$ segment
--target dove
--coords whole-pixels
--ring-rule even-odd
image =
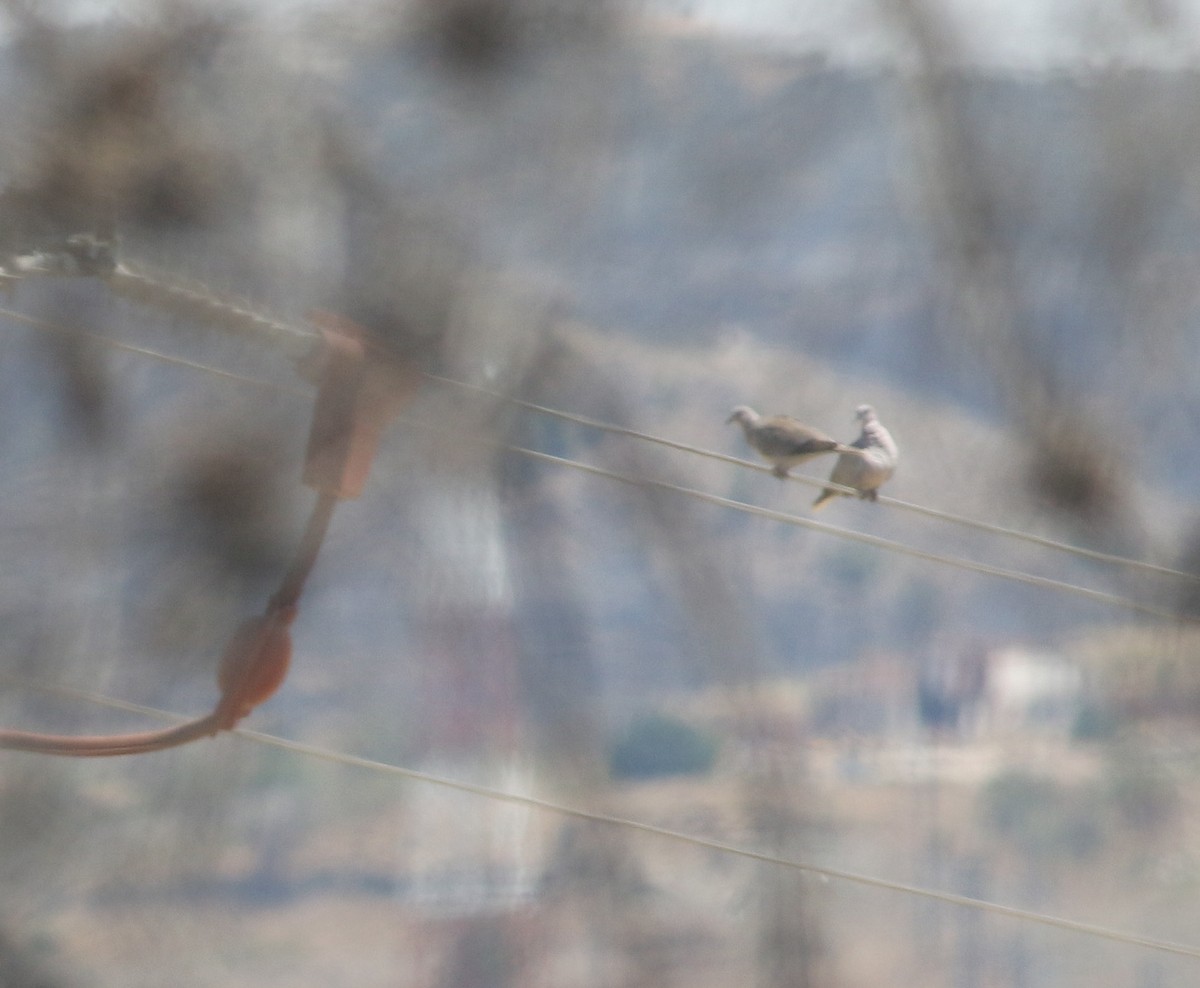
[[[876,501],[878,488],[892,476],[897,464],[899,451],[889,432],[879,421],[873,406],[861,404],[856,410],[856,417],[861,426],[860,436],[851,444],[853,451],[840,455],[828,480],[833,483],[856,489],[861,499]],[[827,501],[842,492],[826,487],[812,504],[818,510]]]
[[[751,408],[743,405],[733,409],[726,423],[738,422],[742,427],[747,443],[773,465],[773,472],[777,477],[786,478],[791,467],[817,456],[850,449],[817,430],[810,427],[789,416],[779,415],[764,418]]]

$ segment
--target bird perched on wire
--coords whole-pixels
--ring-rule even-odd
[[[817,456],[845,451],[854,456],[854,451],[821,432],[785,415],[762,417],[752,408],[742,405],[734,408],[726,423],[738,422],[742,427],[747,443],[773,465],[772,471],[777,477],[786,478],[791,467]]]
[[[829,478],[832,483],[856,489],[861,499],[876,501],[878,488],[892,476],[897,465],[899,450],[889,432],[879,421],[873,406],[863,404],[856,409],[856,417],[862,428],[859,436],[851,445],[854,451],[840,455]],[[814,509],[819,509],[827,501],[842,492],[826,487],[813,503]]]

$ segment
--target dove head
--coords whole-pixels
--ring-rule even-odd
[[[758,414],[749,406],[739,405],[732,410],[726,424],[731,423],[735,421],[744,426],[754,424],[759,418]]]
[[[875,418],[876,414],[873,406],[866,404],[861,404],[856,409],[855,416],[857,421],[864,423]]]

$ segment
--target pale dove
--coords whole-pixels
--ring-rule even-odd
[[[838,459],[829,478],[830,482],[857,490],[860,499],[876,500],[878,488],[893,475],[898,461],[898,449],[888,430],[879,422],[873,406],[861,404],[856,410],[856,417],[861,425],[861,434],[852,444],[854,453],[843,453]],[[814,502],[814,509],[818,509],[827,501],[841,492],[826,487]]]
[[[747,443],[773,465],[773,474],[784,479],[791,467],[817,456],[849,449],[837,441],[789,416],[779,415],[764,418],[748,406],[736,406],[727,420],[727,424],[736,421],[742,426]]]

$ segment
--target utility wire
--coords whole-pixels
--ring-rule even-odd
[[[1072,594],[1104,604],[1129,609],[1168,621],[1191,620],[1168,608],[1143,603],[1118,595],[998,566],[926,551],[892,540],[840,527],[802,516],[763,507],[659,480],[622,474],[578,461],[509,444],[495,444],[509,452],[635,486],[655,488],[781,523],[801,527],[927,561],[1037,587]],[[0,316],[16,317],[22,322],[36,328],[80,335],[126,350],[257,386],[297,392],[302,390],[227,372],[191,361],[181,360],[138,347],[121,344],[98,335],[55,325],[0,308]],[[716,453],[706,453],[711,456],[756,469],[766,469],[757,464]],[[608,425],[609,429],[641,437],[646,435]],[[648,437],[662,444],[689,448],[669,440]],[[583,418],[569,413],[554,413],[573,420]]]
[[[1126,608],[1169,621],[1189,620],[1173,610],[1065,582],[975,561],[929,552],[888,539],[832,525],[801,516],[759,506],[659,480],[622,474],[599,467],[546,453],[513,446],[504,446],[507,450],[545,462],[575,469],[630,485],[659,489],[778,522],[801,527],[920,559],[1046,589],[1068,593],[1105,604]]]
[[[229,371],[206,364],[171,355],[152,349],[119,341],[81,328],[70,327],[26,315],[11,309],[0,307],[0,317],[46,332],[85,340],[110,349],[146,357],[160,362],[203,372],[234,382],[264,389],[311,396],[312,390],[300,386],[271,382],[250,376]]]
[[[132,267],[123,263],[107,276],[106,283],[113,293],[145,305],[151,305],[232,331],[265,337],[271,344],[282,349],[292,358],[302,358],[319,338],[319,333],[262,314],[199,283],[185,282],[175,277],[167,278],[140,267]]]
[[[117,295],[238,332],[261,335],[296,359],[305,355],[319,336],[316,332],[263,314],[198,282],[185,281],[174,275],[169,277],[139,265],[122,263],[105,279],[111,290]],[[1200,575],[1152,563],[1095,550],[878,494],[878,504],[1003,537],[1011,538],[1094,561],[1200,583]],[[761,464],[700,447],[518,399],[491,389],[428,373],[425,377],[443,384],[506,400],[528,410],[591,428],[766,473],[770,469]],[[814,487],[831,488],[843,494],[856,495],[855,489],[801,475],[789,475],[789,479]],[[33,324],[31,319],[1,308],[0,312]]]
[[[1200,574],[1189,573],[1168,567],[1073,545],[1041,536],[973,519],[880,494],[877,503],[958,525],[1027,542],[1104,563],[1123,566],[1170,577],[1200,582]],[[426,375],[431,379],[443,384],[470,390],[493,397],[506,399],[527,410],[612,434],[632,438],[721,462],[770,474],[772,469],[762,464],[711,450],[511,397],[483,387],[435,375]],[[853,488],[802,475],[789,474],[787,478],[817,488],[829,488],[844,494],[856,496],[858,492]]]
[[[653,478],[625,474],[583,462],[511,444],[475,439],[479,445],[498,449],[557,466],[572,469],[632,486],[657,489],[784,524],[796,526],[934,563],[1054,591],[1072,594],[1103,604],[1133,610],[1165,621],[1192,623],[1195,619],[1171,609],[1141,602],[1115,594],[999,566],[927,551],[896,541],[822,522],[806,517],[737,500]],[[434,431],[442,431],[426,423],[403,416],[398,419],[408,425]]]
[[[733,844],[613,814],[599,813],[529,795],[518,794],[243,728],[234,728],[230,733],[248,741],[281,749],[298,755],[448,789],[487,799],[650,835],[736,857],[825,878],[916,897],[1073,932],[1131,946],[1200,959],[1200,946],[1165,940],[967,896],[778,856]],[[189,718],[155,708],[113,698],[83,690],[10,674],[0,674],[0,680],[13,686],[132,713],[167,722],[186,722]]]

